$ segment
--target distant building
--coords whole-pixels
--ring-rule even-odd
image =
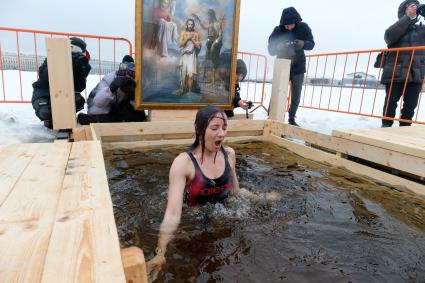
[[[356,86],[361,87],[365,86],[368,88],[376,88],[380,83],[376,78],[375,76],[361,72],[358,72],[354,73],[348,74],[343,78],[342,82],[342,86]]]
[[[1,66],[3,70],[17,70],[20,68],[21,71],[31,71],[36,72],[45,59],[45,56],[38,56],[25,54],[20,54],[18,63],[18,57],[16,53],[3,53],[2,56],[2,62]],[[96,59],[91,59],[90,64],[92,68],[90,74],[106,74],[114,71],[118,69],[120,62],[116,62],[108,61],[100,61]]]
[[[307,83],[311,85],[327,86],[331,86],[331,84],[336,85],[338,84],[338,81],[334,79],[333,81],[331,78],[308,78]]]

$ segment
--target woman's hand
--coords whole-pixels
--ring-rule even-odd
[[[157,254],[156,256],[146,263],[147,270],[148,282],[152,282],[157,279],[158,275],[161,270],[163,266],[166,262],[164,254]]]

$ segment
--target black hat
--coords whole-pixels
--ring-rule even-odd
[[[243,79],[242,80],[246,77],[247,73],[247,67],[245,63],[242,59],[238,59],[237,61],[236,74],[238,74],[239,76],[239,74],[243,75]]]
[[[125,55],[122,60],[122,63],[134,63],[134,59],[129,55]]]
[[[283,26],[283,25],[296,24],[302,21],[302,19],[300,15],[294,7],[288,7],[283,10],[282,13],[280,21],[280,25]]]
[[[75,46],[80,48],[82,53],[86,52],[86,48],[87,44],[81,39],[77,37],[72,37],[70,38],[71,44],[71,49],[73,49],[72,46]]]

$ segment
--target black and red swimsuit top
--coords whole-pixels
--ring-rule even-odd
[[[230,193],[232,189],[232,171],[229,163],[227,154],[222,147],[222,151],[224,155],[225,162],[225,166],[224,173],[220,177],[215,179],[211,179],[205,176],[202,171],[196,159],[191,152],[187,152],[192,161],[194,165],[195,171],[195,175],[193,180],[188,184],[187,189],[185,195],[185,202],[190,206],[204,205],[208,202],[211,203],[215,203],[220,202],[227,198]]]

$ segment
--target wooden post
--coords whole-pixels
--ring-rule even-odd
[[[147,283],[147,277],[145,260],[143,252],[140,248],[136,247],[129,247],[131,248],[122,249],[121,252],[122,263],[123,263],[126,280],[126,282],[130,283]]]
[[[286,106],[288,94],[288,89],[290,69],[290,60],[284,59],[276,59],[274,65],[273,77],[272,84],[272,92],[269,109],[269,119],[274,120],[280,121],[284,121],[285,117]]]
[[[46,49],[47,57],[50,92],[51,105],[53,125],[53,129],[71,129],[76,127],[76,114],[74,88],[71,51],[69,38],[46,38]]]

